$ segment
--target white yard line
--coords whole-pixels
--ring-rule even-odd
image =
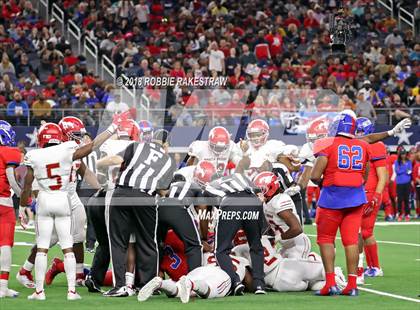
[[[374,294],[390,297],[397,299],[399,299],[413,302],[420,303],[420,299],[416,299],[403,296],[389,293],[371,289],[366,288],[362,287],[358,287],[359,289],[359,290]]]
[[[14,245],[19,246],[31,246],[31,248],[34,244],[33,243],[23,242],[14,242]]]
[[[416,226],[420,225],[420,221],[412,221],[410,222],[377,222],[376,221],[375,226],[414,226],[412,225]]]
[[[35,232],[34,231],[22,230],[15,230],[15,232],[22,233],[26,234],[35,235]]]
[[[412,243],[398,242],[390,241],[386,241],[376,240],[377,243],[387,244],[400,245],[411,246],[416,247],[420,247],[420,244]],[[316,236],[315,234],[307,234],[307,236],[313,237],[317,237]],[[340,237],[336,237],[337,239],[341,239]]]

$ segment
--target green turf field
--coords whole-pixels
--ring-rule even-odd
[[[16,244],[13,251],[13,263],[10,287],[20,292],[20,296],[15,299],[0,299],[0,310],[23,309],[52,309],[56,310],[71,309],[119,309],[123,310],[134,309],[239,309],[262,309],[266,310],[273,309],[312,309],[363,309],[420,309],[420,303],[414,302],[420,300],[417,296],[420,294],[420,226],[420,222],[416,222],[415,225],[401,225],[377,226],[376,231],[377,239],[386,243],[379,243],[380,258],[385,274],[384,278],[367,279],[367,283],[364,288],[377,291],[376,293],[361,291],[360,297],[315,297],[311,292],[295,293],[270,293],[265,296],[256,296],[252,294],[247,294],[243,297],[231,297],[208,300],[192,299],[190,303],[185,305],[180,303],[179,299],[169,299],[164,296],[153,296],[150,300],[143,303],[138,303],[136,297],[124,298],[105,298],[100,295],[88,293],[85,288],[78,288],[83,300],[70,302],[66,300],[66,281],[64,275],[59,275],[51,286],[46,288],[47,301],[28,301],[27,296],[31,294],[32,290],[20,287],[14,278],[19,267],[24,261],[30,248],[27,243],[34,243],[34,232],[16,232]],[[344,267],[343,252],[340,243],[337,250],[337,265]],[[313,250],[318,250],[314,240],[315,227],[306,226],[305,231],[310,235],[313,242]],[[411,301],[398,299],[394,296],[388,296],[378,295],[378,292],[392,294],[415,299]],[[61,256],[57,247],[49,252],[49,260],[56,256]],[[89,264],[92,258],[92,254],[86,254],[86,263]]]

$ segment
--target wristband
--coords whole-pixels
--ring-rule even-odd
[[[394,129],[387,131],[387,134],[390,136],[394,136],[395,132],[394,134]]]
[[[113,124],[110,125],[106,130],[107,132],[111,134],[111,135],[115,133],[118,127],[117,125],[113,123]]]

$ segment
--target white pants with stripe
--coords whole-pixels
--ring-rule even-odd
[[[205,282],[208,286],[210,290],[209,296],[206,298],[216,298],[225,297],[229,292],[231,286],[231,282],[230,278],[227,273],[223,271],[220,267],[214,266],[206,266],[202,267],[199,267],[189,272],[187,276],[192,282],[196,281],[200,281]]]
[[[291,239],[285,240],[281,240],[280,243],[282,245],[280,253],[283,258],[287,258],[306,259],[311,251],[311,242],[309,238],[303,232],[301,234]]]
[[[54,191],[48,192],[40,190],[37,201],[38,203],[36,219],[36,242],[38,248],[49,249],[52,240],[53,232],[55,231],[58,240],[62,249],[70,248],[73,244],[72,230],[71,207],[69,196],[65,191]]]

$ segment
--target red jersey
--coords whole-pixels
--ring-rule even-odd
[[[373,144],[369,144],[370,152],[372,157],[371,160],[370,167],[367,180],[365,184],[365,188],[366,192],[375,192],[378,181],[378,177],[377,175],[376,168],[381,167],[386,167],[387,163],[386,161],[387,155],[386,147],[383,142],[378,142]]]
[[[13,207],[13,203],[11,197],[10,185],[7,178],[6,171],[7,166],[19,166],[22,160],[22,154],[18,148],[5,146],[0,146],[0,205]]]
[[[160,270],[168,274],[171,279],[177,282],[181,276],[188,274],[188,266],[185,254],[183,242],[178,237],[173,230],[169,230],[166,236],[164,243],[164,255],[160,264]]]
[[[398,157],[396,154],[390,154],[386,159],[387,163],[388,173],[388,181],[390,181],[393,174],[393,168],[394,164]]]
[[[415,186],[420,184],[420,182],[417,182],[417,179],[420,179],[420,161],[415,161],[414,164],[413,173],[412,171],[412,176]]]
[[[328,159],[328,163],[324,173],[323,186],[334,186],[357,187],[362,186],[364,181],[363,177],[366,166],[366,164],[371,157],[368,143],[359,139],[351,139],[338,136],[339,137],[321,139],[316,141],[314,147],[314,152],[315,156],[326,156]]]

